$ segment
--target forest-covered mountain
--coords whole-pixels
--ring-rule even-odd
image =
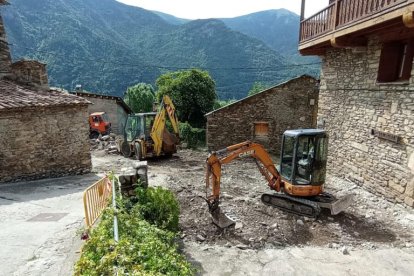
[[[13,59],[19,59],[24,57],[38,59],[48,64],[50,85],[71,89],[77,84],[82,84],[86,90],[122,96],[127,87],[139,82],[154,83],[159,75],[166,72],[195,67],[209,71],[216,82],[217,91],[221,99],[244,97],[255,81],[274,84],[310,70],[297,66],[290,66],[291,62],[270,47],[268,43],[230,28],[231,23],[213,19],[189,21],[177,19],[176,23],[169,22],[173,19],[140,8],[128,6],[112,0],[11,0],[11,5],[4,8],[2,12],[6,27],[8,39],[11,44]]]

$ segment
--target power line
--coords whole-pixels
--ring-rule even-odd
[[[273,66],[255,67],[214,67],[200,66],[177,66],[157,65],[153,65],[142,62],[140,64],[136,63],[122,62],[116,61],[112,61],[101,59],[95,59],[87,58],[82,60],[85,61],[104,64],[109,64],[122,66],[146,68],[153,68],[171,70],[184,70],[198,68],[205,70],[259,70],[262,72],[277,72],[282,69],[286,69],[298,67],[305,66],[321,65],[321,62],[317,62],[301,64],[281,64]],[[22,48],[33,51],[37,53],[45,53],[50,55],[52,53],[49,51],[45,51],[33,48],[21,46],[16,47]],[[62,57],[67,59],[67,56],[64,56],[55,52],[54,51],[54,56]],[[14,46],[14,45],[9,43],[9,45]]]

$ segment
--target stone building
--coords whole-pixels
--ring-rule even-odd
[[[318,92],[318,81],[312,77],[304,75],[299,77],[265,90],[261,92],[238,101],[222,108],[216,110],[205,115],[207,119],[207,145],[210,150],[217,150],[233,144],[249,140],[255,141],[264,145],[272,153],[278,154],[281,146],[281,137],[284,131],[288,129],[307,128],[315,127],[316,123]]]
[[[82,97],[86,99],[92,103],[88,108],[88,113],[90,114],[96,112],[105,112],[108,116],[111,123],[112,132],[116,134],[123,135],[123,125],[125,124],[128,114],[131,114],[132,112],[131,108],[124,102],[122,98],[113,96],[103,95],[76,91],[78,92],[72,92],[76,95]]]
[[[12,63],[11,67],[16,81],[22,84],[31,85],[35,85],[47,89],[48,87],[48,78],[46,68],[46,64],[40,62],[35,60],[22,60]]]
[[[89,102],[83,98],[49,89],[47,82],[46,66],[36,61],[22,61],[12,64],[9,49],[5,35],[2,19],[0,16],[0,101],[0,182],[13,181],[88,172],[91,168],[91,161],[88,138],[89,128],[87,121]],[[0,6],[5,4],[5,0],[0,0]]]
[[[320,55],[323,59],[319,97],[318,124],[326,129],[330,137],[328,167],[331,173],[349,180],[373,192],[381,194],[392,200],[414,206],[414,81],[413,77],[414,35],[414,5],[412,1],[394,0],[388,1],[363,2],[352,9],[356,12],[350,14],[349,3],[341,4],[337,1],[332,1],[328,8],[301,22],[301,35],[299,47],[300,52],[305,55]]]

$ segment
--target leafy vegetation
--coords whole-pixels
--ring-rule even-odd
[[[248,93],[248,96],[251,96],[260,92],[268,88],[267,86],[262,83],[258,82],[255,82],[252,87]]]
[[[157,78],[168,71],[191,68],[200,68],[207,71],[216,82],[216,91],[220,99],[239,99],[246,96],[254,81],[275,84],[303,73],[310,73],[309,68],[295,67],[276,51],[261,41],[231,29],[220,20],[196,20],[176,25],[169,23],[154,13],[140,8],[125,5],[114,0],[38,0],[34,1],[20,0],[13,0],[10,6],[5,7],[3,13],[8,39],[11,44],[13,59],[33,58],[47,63],[50,85],[72,90],[76,84],[82,84],[87,91],[122,96],[127,87],[142,82],[154,85]],[[297,35],[292,37],[294,46],[287,46],[297,51]],[[267,37],[274,37],[274,29],[270,32],[263,30]],[[281,19],[275,23],[270,23],[276,29]],[[280,27],[283,31],[285,26]]]
[[[159,77],[156,82],[158,88],[157,95],[158,99],[160,99],[166,94],[170,96],[176,107],[179,121],[183,122],[187,122],[194,127],[205,127],[205,120],[204,115],[213,109],[217,97],[215,89],[215,83],[208,73],[208,72],[196,69],[191,70],[180,71],[163,74]]]
[[[137,194],[135,198],[137,202],[136,209],[143,218],[147,221],[153,224],[162,229],[176,232],[178,231],[179,215],[179,206],[178,202],[174,196],[170,191],[158,187],[156,188],[139,188],[136,190]]]
[[[228,100],[217,100],[214,105],[214,110],[224,107],[237,101],[236,99],[230,99]]]
[[[193,128],[189,123],[185,122],[186,123],[180,123],[179,127],[180,129],[181,141],[187,143],[187,147],[195,149],[201,146],[205,146],[206,137],[206,133],[205,129],[197,128]]]
[[[144,83],[140,83],[128,88],[125,94],[124,99],[131,109],[136,113],[150,112],[152,111],[153,103],[155,99],[155,93],[152,85]]]
[[[171,192],[158,188],[149,188],[145,191],[140,187],[139,194],[145,196],[142,201],[136,199],[120,201],[120,207],[117,212],[120,240],[116,244],[113,239],[113,209],[108,208],[104,213],[100,223],[92,232],[89,239],[83,247],[81,256],[75,267],[75,276],[88,275],[92,276],[105,275],[191,275],[195,273],[194,269],[177,250],[177,246],[175,241],[176,233],[170,230],[176,231],[178,226],[178,203]],[[156,212],[156,216],[150,216],[150,221],[145,220],[149,211]],[[164,217],[170,222],[163,226]],[[162,228],[156,227],[163,224]]]

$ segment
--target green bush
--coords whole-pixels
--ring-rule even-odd
[[[176,233],[169,230],[177,230],[179,209],[177,201],[171,192],[160,188],[151,188],[145,189],[139,188],[137,198],[130,200],[118,200],[120,205],[117,211],[120,241],[116,244],[113,239],[113,217],[114,213],[112,208],[106,209],[99,224],[92,232],[89,239],[83,247],[81,256],[75,267],[75,275],[117,275],[164,275],[194,275],[195,271],[182,255],[178,253],[177,245],[175,241]],[[147,217],[149,221],[143,220]]]
[[[155,225],[160,228],[174,232],[178,230],[180,208],[179,210],[179,204],[174,195],[171,191],[159,187],[155,188],[150,187],[148,188],[137,188],[136,191],[138,204],[133,207],[133,211],[138,211],[143,218],[150,223]]]
[[[179,128],[180,126],[180,132],[181,140],[187,144],[189,148],[196,148],[200,146],[204,146],[205,144],[206,134],[205,129],[193,128],[190,124],[186,122],[187,123],[180,123]]]

